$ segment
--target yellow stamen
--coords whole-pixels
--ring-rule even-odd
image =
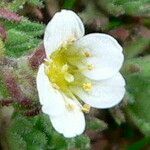
[[[52,84],[53,88],[54,88],[58,90],[60,89],[58,85],[54,83]]]
[[[86,113],[89,113],[91,107],[89,106],[91,105],[85,104],[84,104],[82,108],[82,111]]]
[[[74,76],[73,75],[69,73],[65,73],[64,77],[66,81],[70,83],[74,81]]]
[[[90,70],[94,69],[94,65],[90,64],[88,66],[88,70]]]
[[[64,48],[67,48],[67,45],[72,43],[76,41],[76,38],[73,36],[71,36],[68,40],[63,42],[61,46]]]
[[[83,83],[83,89],[88,92],[92,90],[92,84],[90,83]]]
[[[68,65],[66,63],[64,66],[63,64],[61,71],[63,72],[67,72],[68,68]]]
[[[75,42],[76,40],[77,39],[73,36],[69,38],[69,42]]]
[[[90,52],[86,51],[84,53],[86,57],[91,57],[92,55]]]

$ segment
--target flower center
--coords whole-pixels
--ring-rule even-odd
[[[90,70],[92,70],[93,66],[86,63],[86,58],[91,56],[91,54],[90,53],[83,50],[83,49],[76,46],[75,46],[73,42],[71,42],[61,46],[61,48],[60,48],[51,54],[49,62],[48,59],[45,63],[45,71],[49,79],[52,83],[53,87],[59,90],[69,97],[72,98],[76,97],[75,96],[72,91],[72,87],[79,88],[77,87],[82,87],[83,90],[87,92],[88,92],[92,89],[92,85],[91,81],[82,74],[83,69],[81,70],[78,66],[80,65],[85,66],[85,69]]]

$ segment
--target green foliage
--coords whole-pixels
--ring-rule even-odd
[[[144,17],[143,22],[146,27],[150,28],[150,24],[149,17],[146,18],[145,19]]]
[[[90,129],[94,131],[101,131],[107,128],[107,124],[103,121],[97,118],[90,118],[87,122],[87,129]]]
[[[149,9],[148,4],[149,6],[149,0],[131,0],[133,1],[129,0],[109,0],[103,1],[105,0],[99,0],[98,3],[102,8],[110,14],[113,15],[118,16],[124,14],[130,15],[143,16],[148,14],[150,10]]]
[[[0,39],[0,58],[3,57],[5,50],[4,44],[1,38]]]
[[[3,78],[0,72],[0,99],[3,98],[8,98],[9,97],[9,93],[7,88],[3,80]]]
[[[13,11],[15,12],[21,9],[23,9],[24,4],[26,3],[26,0],[14,0],[10,3],[8,3],[8,8]]]
[[[129,42],[127,46],[125,48],[125,53],[128,58],[131,58],[136,56],[144,51],[146,47],[147,49],[148,45],[149,47],[150,39],[141,37],[142,38],[139,38],[136,40],[132,42]]]
[[[76,0],[65,0],[63,7],[63,8],[68,9],[72,9],[74,6],[76,2]]]
[[[125,122],[125,115],[121,109],[122,108],[116,108],[118,107],[114,108],[113,108],[109,110],[112,116],[117,124],[120,125]]]
[[[9,30],[8,33],[8,41],[6,43],[6,54],[10,56],[17,57],[18,57],[24,54],[28,51],[37,47],[37,46],[40,41],[38,39],[31,37],[33,36],[28,36],[24,33],[16,31],[13,29],[11,30]]]
[[[42,35],[45,27],[44,25],[37,22],[32,22],[24,18],[23,18],[21,22],[17,23],[8,21],[4,21],[3,23],[6,29],[9,30],[13,29],[19,32],[25,32],[25,34],[35,37],[38,37]]]
[[[43,1],[45,0],[26,0],[27,3],[40,7],[44,6],[43,5]]]
[[[106,30],[110,30],[115,28],[120,27],[123,25],[123,22],[120,20],[116,18],[112,18],[111,20],[105,28]]]
[[[76,149],[85,150],[89,150],[90,148],[90,140],[87,136],[81,135],[79,136],[78,136],[74,138],[70,139],[66,139],[66,140],[68,144],[68,150]]]
[[[13,11],[14,12],[16,12],[23,9],[25,4],[29,4],[34,6],[43,7],[43,1],[45,0],[12,0],[11,2],[7,2],[4,0],[2,0],[2,2],[0,4],[1,7],[4,7],[9,9]]]
[[[2,19],[0,19],[0,24],[2,24],[6,30],[7,31],[7,35],[5,43],[6,53],[6,55],[13,57],[19,57],[27,53],[28,52],[33,50],[38,47],[38,46],[41,42],[41,36],[43,35],[45,26],[41,23],[36,22],[32,22],[27,19],[22,17],[21,21],[18,21],[14,22]],[[8,19],[10,15],[11,17],[11,11],[16,13],[19,9],[23,9],[24,4],[28,3],[34,5],[38,6],[42,6],[43,1],[41,0],[28,0],[30,1],[24,0],[13,0],[13,1],[8,3],[6,2],[2,2],[0,3],[1,7],[9,8],[11,10],[8,14],[8,11],[7,13]],[[0,44],[1,46],[1,42]],[[4,5],[6,6],[3,6]]]
[[[24,19],[19,23],[15,23],[8,21],[3,21],[1,20],[7,31],[7,39],[5,43],[6,51],[6,55],[13,57],[18,57],[22,55],[27,53],[29,51],[33,50],[38,47],[38,46],[41,42],[40,36],[43,34],[45,26],[42,24],[34,22],[30,22],[29,20],[25,19]]]
[[[51,150],[56,150],[78,149],[85,150],[90,148],[89,143],[90,142],[87,136],[82,135],[75,138],[69,139],[64,138],[63,136],[58,133],[53,129],[48,116],[43,114],[41,114],[37,116],[29,118],[16,113],[14,115],[10,124],[10,127],[7,133],[8,142],[10,149],[11,150],[20,150],[20,147],[22,148],[21,150],[27,150],[25,149],[32,150],[46,149]]]
[[[150,57],[148,56],[149,57],[133,59],[126,62],[124,70],[126,72],[126,76],[127,90],[132,96],[134,99],[133,103],[128,104],[127,108],[126,106],[126,111],[129,116],[131,119],[146,136],[150,136],[150,108],[150,103],[149,99],[150,95],[150,66]],[[129,101],[131,101],[130,98]]]
[[[9,148],[12,150],[19,150],[21,147],[22,149],[23,150],[27,149],[26,143],[20,135],[16,133],[12,132],[10,133],[9,134],[9,138],[8,136],[9,144]]]
[[[150,137],[146,137],[136,142],[128,147],[127,150],[139,150],[144,149],[144,147],[149,145],[150,143]]]

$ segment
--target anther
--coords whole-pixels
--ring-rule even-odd
[[[69,42],[75,42],[76,40],[77,39],[73,36],[72,35],[69,39]]]
[[[88,66],[88,70],[92,70],[94,67],[94,65],[90,64]]]
[[[65,73],[64,77],[66,81],[70,83],[74,81],[74,76],[73,75],[69,73]]]
[[[91,105],[85,104],[84,104],[82,108],[82,111],[86,113],[89,113],[91,107],[89,106]]]
[[[58,85],[56,83],[52,83],[53,88],[57,89],[58,91],[60,89]]]
[[[83,83],[83,89],[88,92],[92,90],[92,84],[90,83]]]
[[[69,68],[67,64],[63,65],[61,70],[62,72],[66,72],[68,69]]]
[[[91,57],[92,55],[90,52],[86,51],[84,53],[86,57]]]

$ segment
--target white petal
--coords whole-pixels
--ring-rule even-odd
[[[62,10],[61,12],[57,12],[52,19],[48,24],[45,31],[44,40],[44,44],[47,56],[49,56],[52,52],[56,50],[60,47],[62,43],[68,41],[69,39],[74,37],[74,38],[78,39],[84,35],[84,26],[81,20],[73,11],[67,10]]]
[[[60,116],[52,117],[50,117],[52,124],[56,131],[62,134],[66,137],[69,138],[74,137],[78,135],[82,134],[85,128],[85,120],[83,112],[81,111],[79,105],[74,101],[70,99],[68,99],[68,102],[74,106],[74,109],[72,110],[68,110],[67,107],[65,113]]]
[[[95,34],[91,34],[87,35],[80,39],[76,42],[77,46],[82,47],[88,52],[91,53],[92,56],[87,58],[88,65],[89,64],[91,64],[95,67],[91,70],[87,70],[83,72],[84,75],[94,80],[98,80],[110,78],[111,77],[118,72],[122,65],[124,58],[122,52],[122,48],[116,40],[112,37],[108,35],[104,34],[93,33]],[[81,67],[82,69],[82,66]]]
[[[88,92],[86,92],[82,89],[72,89],[77,96],[81,98],[84,102],[92,106],[92,107],[99,108],[109,108],[114,106],[119,103],[122,99],[125,93],[125,81],[121,74],[119,73],[113,77],[109,79],[103,80],[98,82],[93,85],[92,91]]]
[[[42,111],[47,114],[49,115],[56,116],[61,114],[64,113],[65,109],[65,104],[64,99],[60,92],[52,87],[52,86],[47,76],[44,71],[44,64],[40,65],[38,72],[36,81],[37,83],[37,88],[40,102],[43,106],[42,107]]]

